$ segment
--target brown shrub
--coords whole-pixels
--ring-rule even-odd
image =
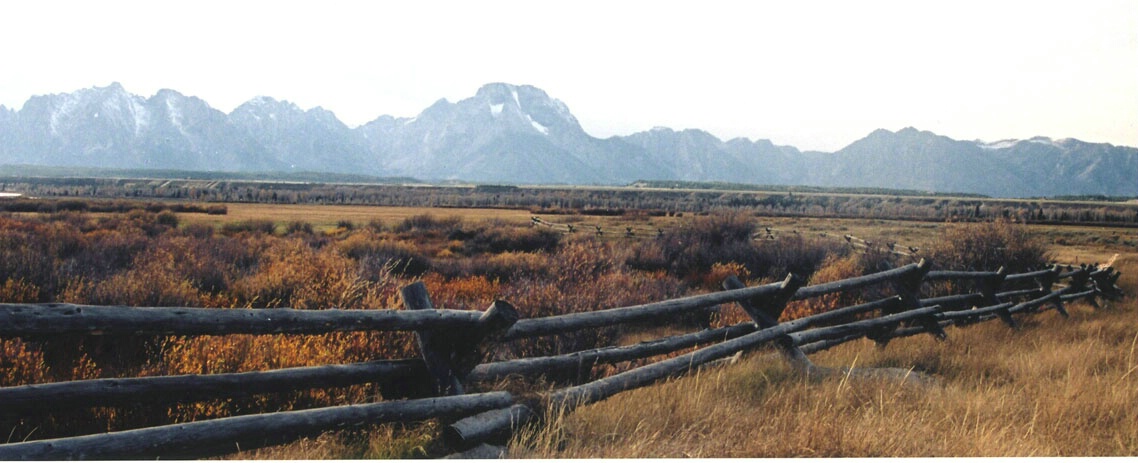
[[[1033,237],[1025,225],[1012,223],[1004,219],[995,222],[979,223],[953,224],[945,227],[942,236],[928,252],[927,256],[936,268],[959,270],[994,271],[1004,266],[1009,273],[1023,272],[1037,269],[1047,264],[1049,260],[1045,246],[1041,241]]]

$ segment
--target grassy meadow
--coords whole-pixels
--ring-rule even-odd
[[[509,301],[527,318],[638,304],[717,290],[722,279],[733,272],[752,285],[780,280],[790,271],[810,278],[813,283],[844,278],[924,258],[983,271],[994,262],[1011,263],[1013,273],[1051,262],[1075,264],[1114,261],[1128,294],[1138,287],[1138,229],[1023,225],[1005,222],[964,224],[867,219],[770,218],[744,212],[660,216],[628,212],[612,216],[542,215],[549,222],[578,225],[572,234],[530,223],[531,212],[520,209],[447,209],[228,203],[225,215],[163,211],[0,213],[0,302],[61,302],[147,306],[268,307],[373,309],[400,307],[399,287],[424,280],[437,307],[482,310],[496,297]],[[732,365],[620,395],[546,422],[513,438],[511,456],[529,458],[879,456],[1027,456],[1138,455],[1138,350],[1138,306],[1131,297],[1096,308],[1076,303],[1068,320],[1051,311],[1027,317],[1017,332],[995,322],[950,330],[944,343],[925,337],[899,339],[878,350],[871,342],[854,342],[810,356],[819,366],[901,367],[934,377],[931,387],[850,377],[810,378],[796,374],[767,352],[753,352]],[[327,335],[29,339],[1,339],[0,386],[104,377],[220,373],[417,356],[412,337],[408,333],[339,333]],[[81,434],[263,411],[384,400],[376,388],[367,385],[202,403],[77,411],[66,415],[0,420],[11,441]],[[332,433],[288,445],[234,454],[241,459],[416,458],[442,456],[439,422]],[[696,329],[704,321],[678,318],[640,326],[588,330],[569,336],[511,342],[493,354],[498,359],[562,353]],[[843,237],[848,234],[869,241],[919,249],[916,257],[854,250]],[[711,322],[714,327],[746,319],[741,310],[723,308]],[[833,309],[838,302],[791,306],[788,317]],[[639,366],[632,362],[597,370],[598,375]],[[615,231],[599,237],[589,231],[598,226]],[[620,235],[627,226],[639,230],[634,238]],[[539,379],[527,389],[552,387]]]

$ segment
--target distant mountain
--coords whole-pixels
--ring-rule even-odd
[[[352,129],[320,107],[305,110],[287,101],[258,96],[225,115],[199,99],[166,89],[147,99],[131,94],[118,83],[69,93],[31,97],[18,111],[0,106],[0,164],[79,167],[170,169],[216,172],[318,172],[503,183],[627,184],[637,180],[718,181],[757,184],[838,187],[871,187],[1008,196],[1095,195],[1138,196],[1138,149],[1040,137],[1027,140],[961,141],[910,128],[894,132],[880,129],[834,153],[804,152],[764,140],[735,139],[723,141],[702,130],[658,128],[630,135],[598,139],[587,134],[564,103],[531,86],[496,83],[483,86],[472,97],[453,103],[442,99],[412,118],[381,117]]]
[[[260,147],[261,153],[281,164],[283,169],[294,171],[354,173],[358,172],[377,173],[380,169],[365,143],[355,132],[337,119],[333,113],[318,107],[306,111],[287,101],[280,101],[267,97],[257,97],[241,105],[228,115],[227,124]]]
[[[390,174],[432,179],[460,179],[474,181],[552,183],[627,183],[644,175],[657,176],[669,174],[648,162],[646,153],[618,140],[602,140],[587,135],[563,102],[551,98],[543,91],[534,87],[503,84],[489,84],[479,89],[474,97],[453,103],[441,99],[412,119],[397,119],[384,116],[357,129]]]

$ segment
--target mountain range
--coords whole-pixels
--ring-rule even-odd
[[[0,106],[0,165],[168,169],[237,172],[327,172],[411,177],[427,181],[454,180],[488,183],[539,184],[626,184],[639,180],[723,181],[748,184],[886,188],[1017,197],[1072,195],[1138,196],[1138,148],[1043,137],[993,142],[962,141],[911,128],[894,131],[880,129],[834,153],[807,151],[743,137],[724,141],[702,130],[661,128],[602,140],[586,133],[565,104],[533,86],[492,83],[479,88],[474,96],[454,103],[441,99],[410,119],[384,116],[352,129],[321,107],[304,110],[295,104],[257,96],[226,114],[198,98],[165,89],[148,98],[128,93],[119,83],[61,94],[33,96],[18,110]]]

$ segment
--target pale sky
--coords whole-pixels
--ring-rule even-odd
[[[0,1],[0,104],[17,110],[32,95],[62,93],[119,82],[129,91],[147,98],[165,87],[202,99],[225,113],[259,94],[293,102],[305,109],[321,105],[353,128],[381,116],[412,117],[441,97],[454,102],[471,96],[486,82],[536,85],[565,103],[592,136],[625,135],[659,126],[703,129],[724,140],[736,137],[762,138],[808,150],[835,151],[879,128],[895,130],[910,126],[962,140],[1049,137],[1138,146],[1138,2],[1134,1],[580,1],[42,1]]]

